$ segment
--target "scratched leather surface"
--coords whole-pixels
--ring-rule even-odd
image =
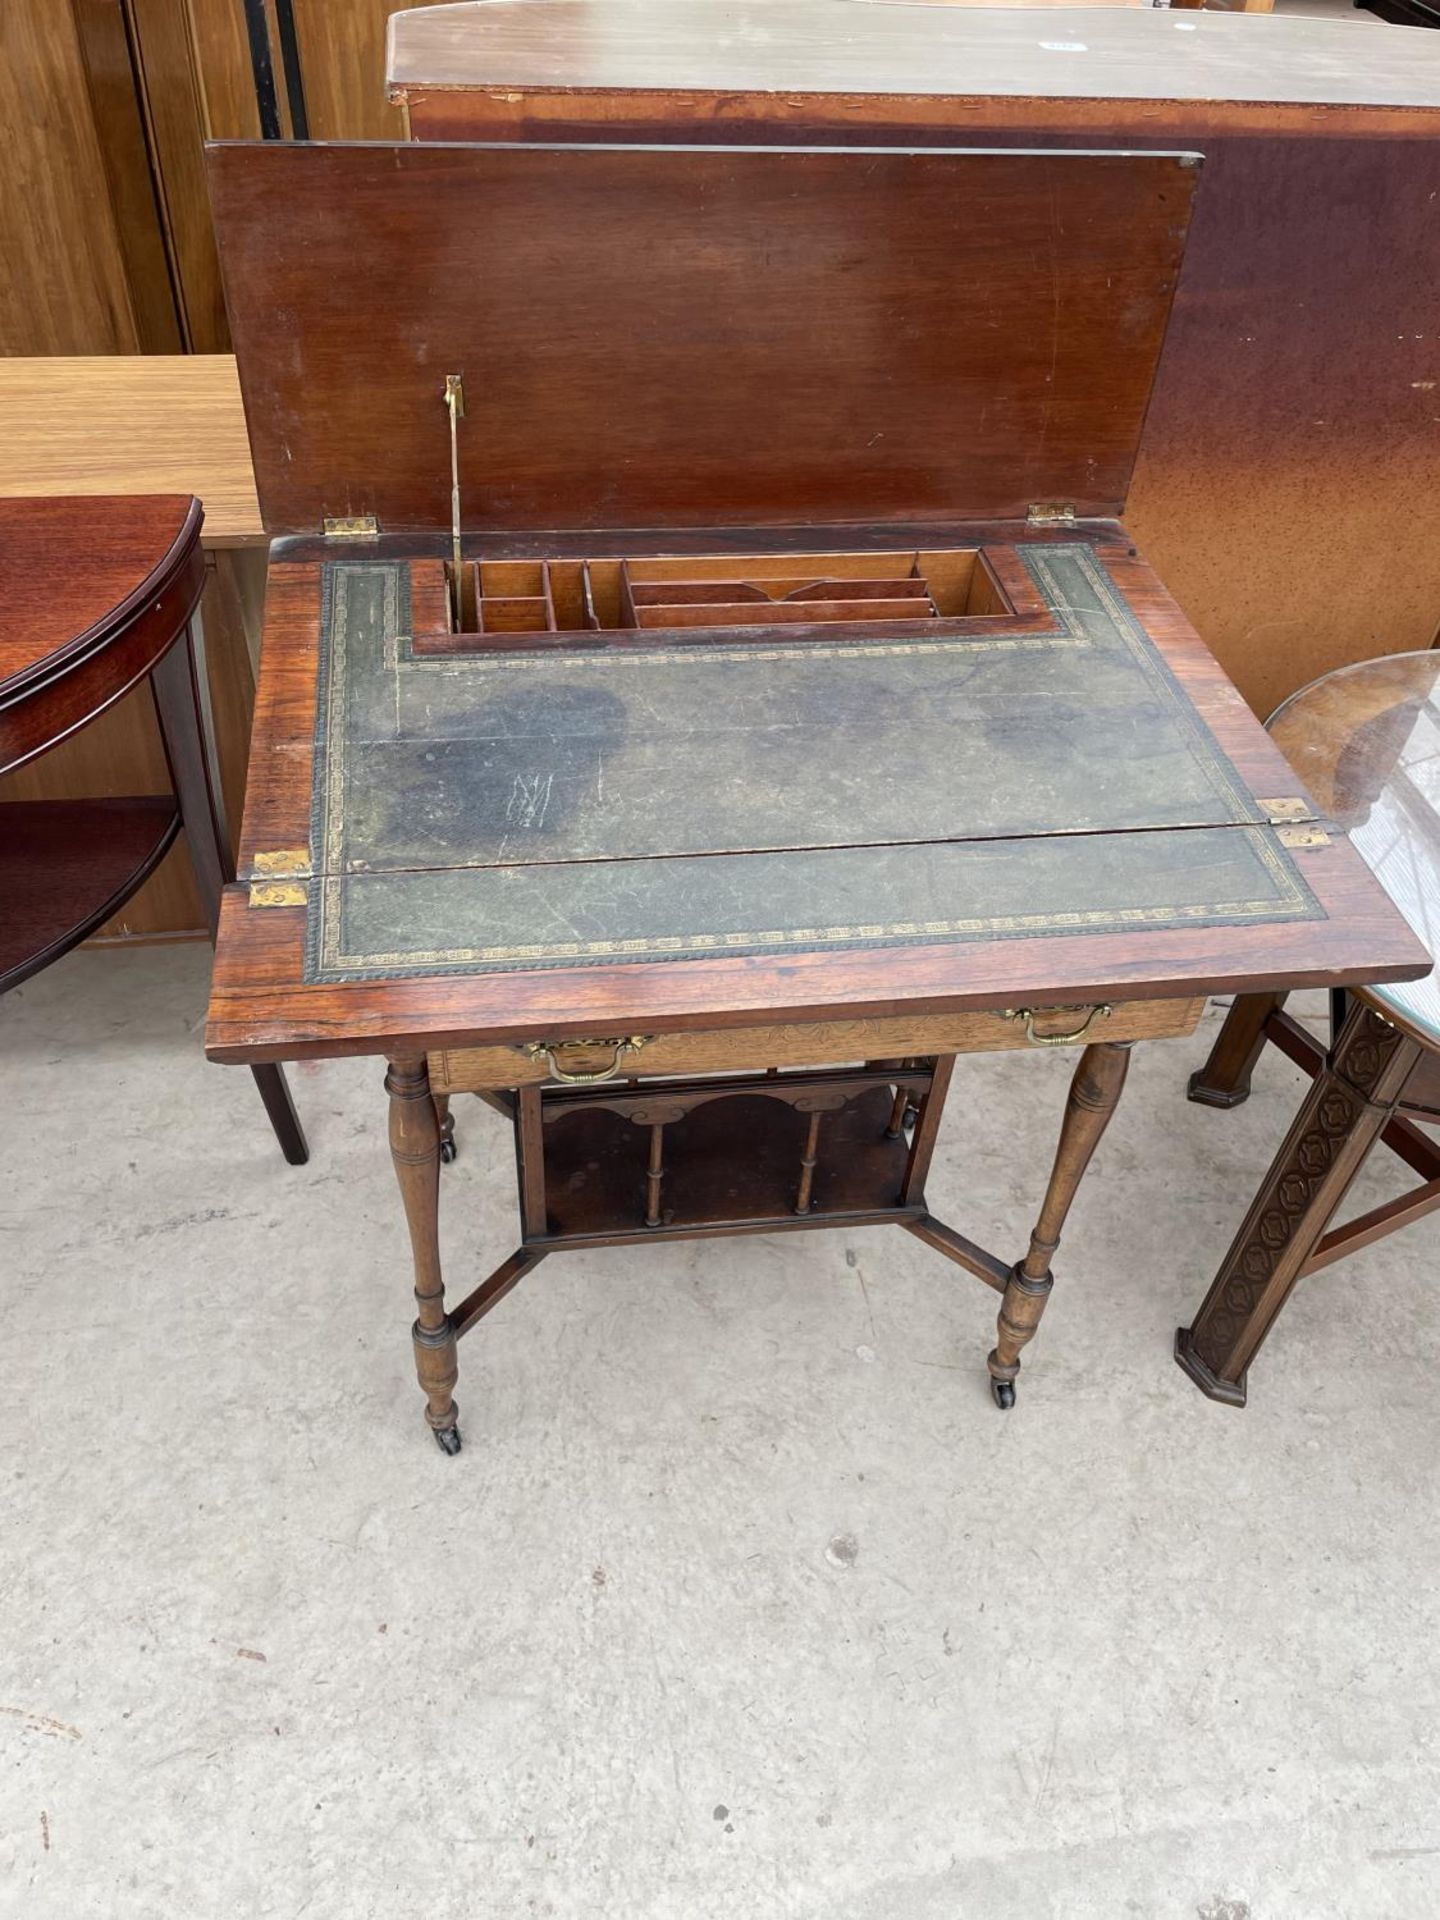
[[[1259,819],[1254,803],[1089,548],[1040,541],[1017,549],[1054,613],[1054,633],[834,645],[738,645],[411,657],[404,562],[328,564],[311,855],[325,879],[311,890],[308,977],[481,969],[823,945],[989,938],[1059,930],[1306,917],[1317,910],[1295,867]]]

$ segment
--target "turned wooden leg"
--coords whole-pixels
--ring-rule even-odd
[[[426,1060],[421,1056],[391,1060],[385,1082],[390,1099],[389,1144],[410,1231],[418,1312],[412,1331],[418,1379],[427,1399],[426,1418],[443,1452],[457,1454],[461,1447],[457,1409],[452,1395],[458,1376],[455,1333],[445,1309],[438,1236],[438,1190],[440,1159],[440,1129],[435,1100],[430,1093]]]
[[[1128,1044],[1092,1044],[1084,1050],[1071,1084],[1058,1147],[1047,1190],[1026,1256],[1013,1268],[1005,1288],[997,1324],[997,1344],[987,1360],[995,1401],[1003,1409],[1013,1406],[1022,1348],[1034,1337],[1053,1283],[1050,1261],[1059,1244],[1063,1226],[1083,1174],[1119,1102],[1129,1065]]]
[[[1352,998],[1345,1022],[1324,1067],[1318,1072],[1191,1327],[1177,1330],[1175,1352],[1180,1366],[1210,1398],[1239,1407],[1246,1403],[1246,1371],[1298,1280],[1302,1278],[1320,1239],[1375,1142],[1386,1127],[1423,1048],[1368,1007]]]
[[[439,1137],[439,1150],[441,1163],[451,1164],[458,1155],[454,1137],[455,1124],[448,1094],[433,1093],[431,1097],[435,1107]]]
[[[1204,1065],[1189,1077],[1187,1096],[1192,1102],[1228,1109],[1239,1105],[1250,1096],[1252,1074],[1266,1043],[1265,1026],[1271,1014],[1282,1008],[1288,995],[1281,992],[1244,995],[1235,999]]]
[[[647,1203],[645,1221],[647,1227],[657,1227],[662,1224],[661,1193],[664,1173],[663,1150],[664,1124],[657,1124],[650,1127],[649,1159],[647,1170]]]
[[[890,1118],[883,1136],[891,1140],[899,1138],[904,1129],[918,1123],[919,1103],[913,1092],[903,1087],[897,1089]],[[925,1064],[910,1058],[868,1060],[864,1063],[868,1069],[892,1070],[904,1070]]]
[[[813,1111],[810,1116],[805,1145],[800,1164],[801,1172],[794,1209],[797,1214],[805,1214],[810,1210],[811,1204],[814,1173],[818,1158],[818,1142],[821,1119],[820,1111]]]

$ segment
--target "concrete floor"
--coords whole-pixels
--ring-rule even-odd
[[[1243,1415],[1204,1402],[1169,1359],[1172,1329],[1196,1303],[1297,1097],[1298,1074],[1272,1057],[1248,1108],[1223,1117],[1180,1097],[1208,1034],[1145,1050],[1068,1233],[1053,1303],[1009,1417],[985,1392],[995,1297],[900,1232],[880,1229],[554,1259],[461,1350],[466,1453],[445,1460],[423,1430],[407,1340],[410,1285],[375,1062],[324,1064],[293,1076],[315,1155],[302,1171],[281,1163],[247,1074],[201,1060],[206,954],[190,947],[77,955],[3,1002],[0,1574],[0,1913],[8,1920],[564,1916],[971,1920],[1181,1915],[1186,1920],[1414,1919],[1440,1911],[1436,1386],[1440,1341],[1430,1222],[1309,1284],[1257,1365]],[[930,1192],[936,1209],[999,1250],[1019,1249],[1045,1174],[1069,1065],[1059,1055],[978,1060],[961,1070]],[[451,1277],[465,1286],[514,1243],[513,1184],[502,1122],[462,1101],[462,1157],[443,1180]],[[1367,1197],[1402,1185],[1392,1164],[1371,1179]]]

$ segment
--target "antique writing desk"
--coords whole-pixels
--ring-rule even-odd
[[[212,185],[260,500],[274,546],[240,875],[225,904],[207,1043],[219,1061],[373,1052],[388,1057],[392,1145],[412,1237],[419,1311],[414,1338],[429,1422],[446,1451],[458,1450],[455,1343],[551,1250],[825,1224],[899,1223],[1003,1293],[991,1381],[1008,1406],[1070,1199],[1119,1095],[1132,1041],[1190,1030],[1210,989],[1418,975],[1430,962],[1339,833],[1326,831],[1271,744],[1129,542],[1119,515],[1180,261],[1196,169],[1188,155],[276,144],[212,149]],[[957,1053],[1084,1041],[1056,1160],[1027,1254],[1012,1267],[932,1217],[924,1186]],[[522,1243],[490,1277],[447,1311],[437,1251],[437,1188],[451,1095],[474,1090],[514,1120]]]

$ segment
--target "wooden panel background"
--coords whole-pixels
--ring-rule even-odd
[[[294,13],[312,139],[402,139],[407,136],[403,113],[388,102],[385,82],[387,21],[399,8],[399,0],[347,0],[340,6],[333,0],[295,0]],[[441,4],[444,0],[421,0],[421,4]]]
[[[77,13],[59,0],[5,0],[0,7],[0,128],[4,128],[0,234],[0,354],[132,352],[179,345],[173,325],[150,338],[155,313],[133,297],[105,152],[110,152],[131,245],[144,243],[144,178],[133,171],[139,122],[132,94],[126,119],[123,91],[116,98],[115,28],[123,54],[124,26],[119,0],[92,0]],[[105,119],[99,124],[91,103],[87,46],[97,61],[96,83]],[[84,18],[90,31],[83,43],[77,20]],[[163,268],[163,254],[151,254],[151,264]]]
[[[230,346],[201,158],[209,123],[196,48],[190,0],[128,0],[162,222],[185,348],[198,352],[223,352]],[[246,129],[258,134],[258,119]]]

